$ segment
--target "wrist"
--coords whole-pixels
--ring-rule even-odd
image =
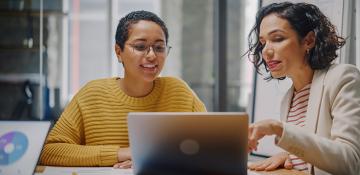
[[[281,137],[283,132],[283,125],[282,123],[278,121],[274,121],[271,126],[274,133],[277,137]]]
[[[121,162],[127,160],[131,159],[130,158],[130,156],[128,152],[128,148],[119,148],[118,151],[118,161]]]

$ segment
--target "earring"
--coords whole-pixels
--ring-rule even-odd
[[[310,50],[309,47],[306,51],[306,54],[309,55],[310,54]]]

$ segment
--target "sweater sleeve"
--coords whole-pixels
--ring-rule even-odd
[[[195,98],[194,96],[193,108],[192,112],[207,112],[206,108],[202,101],[195,95],[194,94]]]
[[[85,145],[84,128],[81,112],[76,97],[72,100],[62,114],[58,121],[53,128],[49,134],[45,143],[42,154],[40,158],[40,164],[44,165],[63,166],[111,166],[117,162],[117,151],[120,147],[116,145]]]

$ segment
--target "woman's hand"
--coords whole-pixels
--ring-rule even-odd
[[[113,168],[117,168],[124,169],[132,168],[132,161],[131,160],[127,160],[119,163],[116,163],[113,167]]]
[[[122,168],[126,169],[127,168],[131,168],[132,166],[131,155],[131,151],[129,147],[127,148],[119,148],[117,155],[118,157],[118,163],[114,164],[113,167],[116,168]]]
[[[283,126],[281,122],[275,120],[269,119],[265,120],[263,120],[252,124],[249,126],[248,145],[248,151],[256,150],[257,149],[258,141],[259,140],[265,136],[268,135],[275,135],[281,137],[283,130]]]
[[[286,152],[282,152],[264,160],[258,162],[250,163],[248,166],[249,169],[259,171],[269,171],[277,169],[279,167],[283,167],[287,169],[292,169],[293,165],[292,164],[288,153]]]
[[[121,163],[127,160],[131,160],[131,151],[129,147],[127,148],[119,148],[117,155],[118,157],[118,162]]]

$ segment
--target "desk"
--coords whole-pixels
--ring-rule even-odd
[[[265,171],[257,172],[258,174],[265,175],[308,175],[310,174],[294,170],[278,169],[274,171],[267,171],[267,172]]]
[[[307,175],[309,174],[305,173],[294,170],[278,169],[279,170],[271,171],[267,171],[269,172],[263,171],[255,172],[261,175]],[[47,166],[37,166],[35,172],[40,175],[45,171],[46,167]],[[72,173],[75,174],[77,173]]]

